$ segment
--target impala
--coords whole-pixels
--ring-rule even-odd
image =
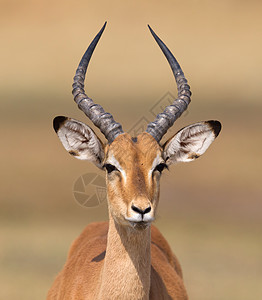
[[[151,33],[167,59],[176,80],[179,95],[172,105],[167,106],[163,112],[158,114],[155,120],[148,124],[146,131],[133,138],[123,131],[121,125],[114,120],[111,114],[107,113],[100,105],[94,103],[85,93],[84,84],[86,70],[94,50],[105,28],[106,22],[88,48],[80,62],[74,78],[73,91],[74,99],[78,106],[99,129],[107,139],[107,143],[103,143],[89,126],[79,121],[67,117],[59,116],[54,119],[54,128],[60,140],[67,151],[76,158],[93,162],[97,167],[106,171],[107,193],[109,216],[109,222],[95,223],[88,225],[72,245],[65,266],[56,279],[48,294],[47,299],[75,300],[94,299],[108,300],[161,299],[189,299],[183,282],[181,267],[167,242],[157,228],[151,225],[154,220],[159,200],[159,183],[162,171],[172,164],[193,161],[204,153],[220,132],[221,124],[217,121],[206,121],[193,124],[182,129],[164,143],[160,145],[160,140],[175,121],[187,108],[191,100],[190,88],[179,64],[170,51],[149,26]]]

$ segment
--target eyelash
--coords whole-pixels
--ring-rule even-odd
[[[118,171],[118,169],[113,165],[110,164],[106,164],[102,167],[106,168],[106,169],[108,173],[109,174],[114,171]]]
[[[157,171],[161,173],[163,173],[161,172],[165,169],[168,169],[168,166],[164,163],[160,163],[160,164],[156,166],[153,172]],[[118,169],[113,165],[109,164],[105,164],[103,167],[107,170],[108,174],[109,174],[114,171],[118,171]]]

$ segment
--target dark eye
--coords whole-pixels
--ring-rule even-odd
[[[119,170],[113,165],[109,164],[105,164],[104,166],[106,169],[108,173],[108,174],[116,170]]]
[[[168,168],[166,164],[165,163],[161,163],[155,167],[154,171],[159,171],[160,173],[166,168]]]

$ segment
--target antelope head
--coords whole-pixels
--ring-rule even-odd
[[[79,121],[62,116],[55,117],[53,125],[56,132],[66,150],[76,158],[93,162],[98,167],[106,171],[107,189],[109,212],[116,223],[136,229],[145,229],[154,219],[159,197],[159,184],[162,171],[170,165],[180,162],[190,162],[202,156],[221,131],[221,124],[217,121],[206,121],[193,124],[182,129],[164,143],[160,143],[162,137],[187,108],[191,100],[190,88],[179,64],[170,51],[149,26],[151,33],[168,61],[176,81],[179,95],[172,105],[167,106],[163,112],[157,115],[156,119],[148,125],[146,131],[133,138],[122,130],[122,126],[114,120],[112,115],[108,113],[99,105],[94,103],[86,94],[84,88],[84,83],[86,71],[93,52],[105,28],[106,22],[90,45],[81,59],[74,78],[73,91],[74,99],[78,106],[99,129],[107,139],[107,143],[103,143],[89,126]]]

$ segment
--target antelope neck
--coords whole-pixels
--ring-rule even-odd
[[[99,299],[126,299],[130,300],[135,299],[149,299],[151,262],[150,247],[151,232],[149,227],[143,230],[135,230],[126,226],[123,226],[115,222],[110,214],[109,221],[109,228],[106,252],[104,264],[101,275],[101,282],[98,294],[99,294]]]

